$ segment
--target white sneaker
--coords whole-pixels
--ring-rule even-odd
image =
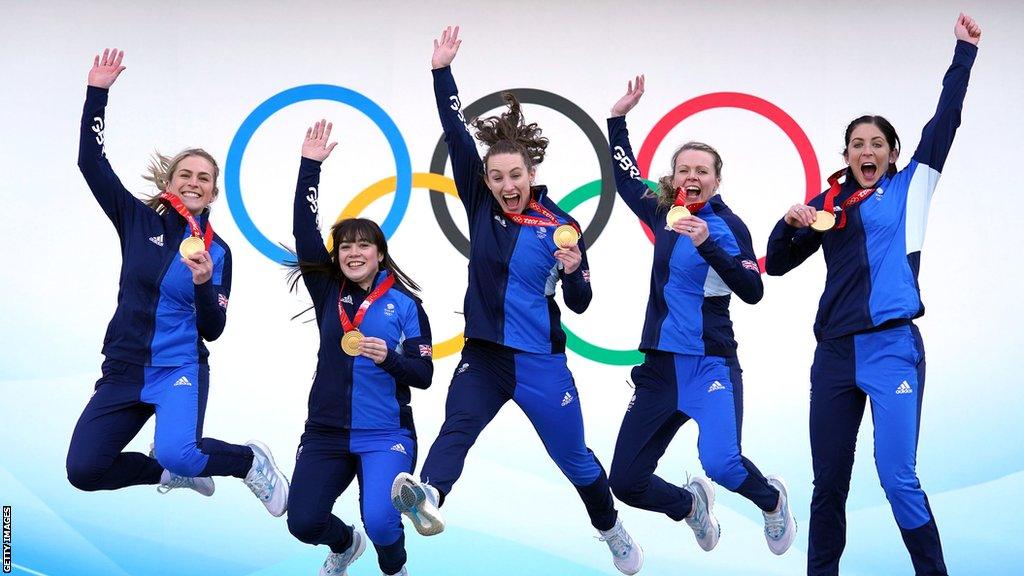
[[[404,566],[403,566],[400,571],[394,574],[390,575],[382,573],[382,576],[409,576],[409,572],[408,572],[406,567]]]
[[[631,537],[625,530],[620,520],[617,519],[614,527],[606,531],[599,531],[600,535],[599,540],[606,542],[613,556],[613,562],[616,568],[622,573],[628,575],[636,574],[642,568],[644,557],[642,548]]]
[[[352,542],[349,548],[341,553],[329,553],[319,573],[319,576],[347,576],[347,568],[358,559],[365,549],[366,545],[366,538],[358,529],[354,529],[352,536]]]
[[[205,496],[209,497],[213,495],[215,491],[215,485],[213,479],[209,477],[186,477],[177,475],[170,471],[165,469],[161,477],[157,491],[162,494],[165,494],[171,490],[177,488],[189,488]],[[155,460],[155,443],[151,443],[148,456]]]
[[[269,512],[276,517],[282,516],[287,508],[289,486],[288,481],[284,474],[278,469],[268,448],[260,442],[253,440],[246,443],[253,451],[253,460],[252,465],[244,480],[245,485],[262,501]]]
[[[774,476],[767,476],[766,481],[780,492],[779,512],[763,512],[765,523],[764,531],[769,549],[776,555],[782,555],[789,549],[795,537],[797,530],[796,522],[791,513],[788,501],[788,495],[786,485],[781,478]]]
[[[213,495],[215,491],[215,485],[213,479],[209,477],[190,477],[180,476],[165,469],[165,473],[168,477],[166,481],[162,478],[160,483],[157,488],[158,493],[165,494],[171,490],[177,488],[189,488],[205,496],[209,497]]]
[[[720,535],[720,525],[712,511],[714,503],[714,488],[708,480],[698,475],[684,487],[693,495],[693,510],[691,515],[684,520],[693,530],[699,545],[704,551],[711,551],[717,545]]]
[[[405,472],[398,474],[393,482],[391,493],[393,504],[398,511],[408,517],[419,534],[429,536],[441,533],[445,527],[445,522],[438,508],[439,496],[437,489],[428,484],[417,481],[415,477]]]

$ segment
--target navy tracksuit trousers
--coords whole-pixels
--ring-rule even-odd
[[[551,458],[578,491],[594,527],[601,531],[613,528],[617,517],[606,474],[592,451],[586,446],[579,397],[564,354],[542,354],[522,352],[485,341],[468,339],[450,387],[446,403],[446,418],[421,471],[421,478],[441,492],[442,498],[449,493],[462,472],[468,452],[481,432],[508,400],[513,400],[525,413],[535,428]]]
[[[743,409],[742,394],[742,371],[736,357],[698,356],[648,351],[644,363],[631,370],[636,391],[624,417],[617,440],[611,471],[611,487],[617,498],[630,506],[663,513],[677,521],[684,519],[692,509],[692,495],[682,487],[670,483],[655,474],[658,462],[681,426],[692,418],[699,426],[698,455],[706,474],[717,483],[749,499],[763,511],[773,511],[778,505],[779,492],[770,485],[754,464],[742,456],[740,448]]]
[[[850,484],[857,435],[867,398],[871,400],[874,429],[875,460],[880,480],[918,575],[947,575],[936,523],[916,474],[916,457],[925,374],[924,346],[917,328],[910,324],[818,342],[811,372],[810,431],[814,478],[809,531],[808,576],[831,576],[839,574],[839,561],[846,542],[846,523],[845,506]]]
[[[288,529],[298,540],[310,544],[326,544],[333,552],[342,553],[352,545],[353,528],[332,514],[333,505],[355,477],[358,481],[360,510],[367,535],[377,550],[379,566],[384,574],[397,574],[407,561],[401,515],[392,504],[390,491],[392,480],[401,472],[411,473],[416,466],[416,441],[407,430],[343,430],[332,432],[306,429],[302,437],[289,494],[288,513]]]
[[[201,437],[209,385],[209,365],[197,364],[175,367],[148,367],[107,359],[102,365],[102,375],[74,430],[66,462],[68,478],[72,485],[82,490],[112,490],[134,485],[158,483],[164,469],[182,476],[232,476],[244,478],[252,465],[252,448]],[[156,416],[154,447],[155,459],[144,454],[122,451],[155,412]]]

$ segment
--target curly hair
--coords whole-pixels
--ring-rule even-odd
[[[691,141],[682,145],[673,153],[671,161],[671,171],[666,175],[659,178],[656,192],[648,192],[649,196],[658,198],[660,204],[664,206],[670,206],[674,203],[676,196],[676,192],[672,185],[673,176],[674,176],[677,158],[683,152],[687,150],[695,150],[705,152],[713,156],[715,176],[720,180],[723,163],[721,157],[715,148],[705,143],[695,141]]]
[[[488,150],[483,159],[484,166],[492,154],[514,153],[522,156],[528,169],[532,168],[542,162],[549,142],[547,138],[541,136],[542,130],[536,123],[526,124],[523,118],[520,103],[512,93],[506,92],[502,95],[509,109],[498,116],[492,116],[485,118],[472,120],[471,125],[477,130],[475,137],[488,146]]]
[[[216,198],[219,193],[219,189],[216,184],[220,171],[218,163],[211,154],[200,148],[188,148],[171,157],[162,154],[158,151],[154,152],[143,178],[153,183],[158,188],[158,193],[148,198],[145,203],[159,213],[163,213],[167,208],[159,196],[167,187],[178,164],[183,160],[192,156],[198,156],[208,161],[213,167],[213,180],[214,184],[213,197]]]

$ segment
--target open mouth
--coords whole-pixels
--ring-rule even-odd
[[[520,194],[516,192],[511,193],[502,193],[501,198],[506,207],[506,211],[515,213],[520,211],[522,202],[522,198]]]
[[[346,268],[353,271],[360,270],[367,264],[363,261],[350,261],[346,263]]]
[[[181,194],[182,198],[201,199],[202,197],[201,193],[194,191],[182,191]]]
[[[690,185],[685,188],[687,200],[696,200],[700,198],[702,192],[700,187],[695,185]]]
[[[861,164],[860,168],[863,176],[866,181],[870,182],[874,180],[877,173],[877,167],[875,163],[871,162],[866,162]]]

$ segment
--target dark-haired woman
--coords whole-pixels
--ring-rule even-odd
[[[408,516],[422,535],[438,534],[445,527],[438,509],[460,476],[470,447],[503,405],[511,399],[526,413],[558,467],[576,488],[595,527],[612,550],[616,567],[627,575],[637,572],[642,564],[642,551],[623,529],[615,511],[606,474],[585,443],[579,394],[566,364],[564,335],[554,297],[556,284],[561,280],[565,305],[579,314],[587,308],[592,296],[584,247],[577,223],[552,202],[545,187],[533,185],[537,164],[541,163],[547,142],[536,124],[524,124],[518,102],[508,95],[509,109],[500,116],[474,121],[477,137],[489,147],[482,161],[462,116],[456,85],[449,66],[460,46],[457,29],[447,28],[435,43],[432,64],[436,100],[452,164],[459,197],[468,214],[470,233],[469,283],[465,299],[466,343],[448,393],[445,422],[425,461],[420,482],[407,473],[396,478],[392,491],[396,507]]]
[[[929,204],[960,121],[960,114],[982,30],[972,19],[961,14],[953,27],[957,42],[952,63],[946,73],[936,112],[924,128],[915,155],[904,169],[896,171],[900,142],[891,124],[880,116],[861,116],[847,126],[843,156],[849,167],[830,178],[830,188],[806,204],[793,205],[776,226],[769,239],[766,269],[770,275],[783,275],[822,247],[828,272],[813,330],[818,342],[811,371],[810,433],[814,475],[809,534],[808,575],[836,575],[846,540],[845,506],[851,476],[856,438],[867,398],[871,400],[877,471],[917,574],[946,574],[937,526],[915,471],[925,371],[924,350],[920,334],[912,320],[924,314],[917,278]]]
[[[796,530],[783,480],[774,476],[765,477],[741,452],[743,381],[728,307],[733,292],[748,304],[756,304],[763,297],[763,284],[747,227],[718,194],[723,160],[712,146],[690,141],[676,150],[671,159],[672,173],[660,179],[657,193],[652,193],[641,179],[628,138],[625,116],[639,101],[644,91],[644,77],[639,75],[612,109],[608,129],[618,192],[629,207],[654,233],[655,242],[648,307],[640,348],[645,354],[644,363],[631,371],[636,391],[622,422],[611,469],[611,487],[618,498],[629,505],[666,514],[675,521],[684,520],[692,528],[700,546],[708,552],[716,546],[721,532],[713,512],[714,488],[706,479],[698,476],[681,488],[655,475],[656,465],[680,427],[691,418],[699,425],[698,454],[706,473],[717,483],[746,497],[761,509],[765,520],[765,536],[771,552],[781,555],[791,546]]]
[[[123,187],[105,156],[105,109],[109,89],[122,71],[123,52],[108,49],[96,56],[90,72],[80,131],[79,167],[95,198],[119,234],[122,262],[117,308],[104,337],[102,375],[74,430],[66,462],[69,482],[80,490],[112,490],[134,485],[159,484],[159,492],[185,487],[210,497],[215,489],[211,476],[241,477],[275,517],[284,514],[288,485],[265,445],[255,441],[240,446],[201,436],[209,383],[208,351],[204,342],[218,339],[224,328],[231,281],[231,254],[224,240],[214,233],[209,221],[209,206],[217,197],[218,166],[211,155],[200,149],[187,149],[171,159],[158,154],[147,177],[162,191],[146,204]],[[157,419],[152,453],[121,452],[154,413]]]
[[[385,576],[408,574],[401,517],[391,504],[390,485],[396,474],[413,471],[418,451],[410,401],[410,388],[428,389],[433,373],[431,334],[427,317],[414,291],[420,288],[401,271],[390,256],[384,234],[376,223],[367,219],[344,219],[331,228],[332,250],[326,250],[318,226],[318,190],[321,165],[337,143],[328,143],[333,125],[320,121],[306,131],[295,196],[293,229],[298,260],[297,269],[311,297],[320,333],[317,367],[309,399],[309,413],[299,448],[289,502],[288,529],[304,543],[328,545],[331,549],[320,572],[321,576],[341,576],[365,549],[367,537],[332,514],[333,504],[355,477],[359,481],[361,514],[367,535],[377,550],[379,566]]]

